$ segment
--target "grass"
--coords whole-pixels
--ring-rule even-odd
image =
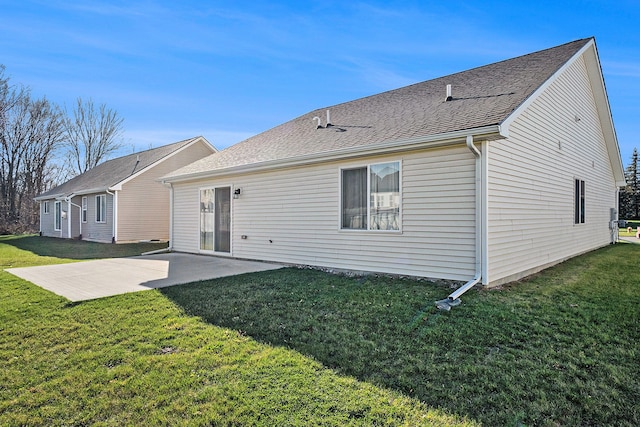
[[[188,313],[176,303],[156,290],[78,303],[72,303],[3,271],[0,275],[0,425],[203,425],[218,426],[265,425],[291,426],[322,425],[389,425],[474,425],[471,421],[428,407],[417,399],[337,373],[310,357],[289,348],[262,343],[237,330],[216,326]],[[15,267],[53,263],[57,259],[36,254],[50,252],[42,247],[47,246],[60,257],[56,262],[70,262],[87,254],[84,243],[50,240],[33,237],[19,238],[1,237],[0,258]],[[103,245],[92,250],[106,257],[124,249]],[[140,253],[140,245],[132,245],[127,250]]]
[[[640,425],[640,292],[639,245],[619,244],[573,259],[522,282],[493,291],[471,291],[463,296],[463,304],[447,313],[437,311],[432,302],[449,294],[449,289],[423,281],[377,277],[351,278],[307,270],[289,269],[239,276],[73,304],[4,272],[0,272],[0,425],[399,425]],[[0,260],[8,253],[20,267],[54,261],[17,248],[19,239],[0,239]],[[66,259],[69,255],[61,250],[54,252]]]
[[[32,235],[5,235],[0,237],[0,245],[4,245],[0,259],[0,267],[5,268],[34,265],[41,265],[55,263],[71,262],[75,260],[83,260],[135,256],[145,252],[166,248],[168,243],[107,244],[84,241],[43,237]]]
[[[624,237],[635,237],[636,233],[636,227],[633,227],[631,231],[629,232],[627,228],[620,228],[619,231],[619,236]]]

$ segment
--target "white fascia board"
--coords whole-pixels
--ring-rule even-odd
[[[597,108],[597,110],[604,135],[605,141],[617,187],[624,187],[626,184],[623,165],[620,153],[619,145],[614,125],[608,97],[605,84],[596,44],[592,39],[593,49],[585,53],[585,60],[589,77],[596,102],[596,106],[604,106],[604,108]]]
[[[594,38],[592,39],[561,67],[500,124],[501,134],[508,137],[510,125],[552,84],[579,58],[584,55],[587,70],[592,89],[596,102],[596,107],[604,105],[605,108],[597,108],[600,121],[603,131],[606,146],[617,187],[626,185],[624,177],[624,171],[620,154],[618,142],[614,127],[609,103],[601,67]]]
[[[592,39],[576,53],[537,89],[501,123],[501,128],[504,133],[508,134],[510,125],[552,84],[556,81],[563,72],[567,69],[587,50],[593,46],[594,42]]]
[[[212,151],[212,154],[219,151],[203,137],[200,136],[195,138],[189,143],[172,152],[166,156],[153,163],[133,174],[109,188],[109,190],[114,191],[118,191],[122,190],[122,186],[128,182],[136,178],[147,171],[159,164],[199,142],[203,142],[206,147]]]
[[[48,200],[57,199],[61,197],[65,197],[63,193],[58,193],[58,194],[43,196],[34,197],[34,201],[43,201]]]
[[[464,143],[469,135],[479,138],[505,138],[497,124],[483,127],[456,131],[447,133],[390,141],[386,141],[381,143],[357,147],[352,147],[321,153],[316,153],[295,157],[260,162],[220,169],[204,171],[171,177],[162,178],[162,183],[172,183],[233,174],[308,165],[308,164],[347,159],[354,157],[358,157],[394,153],[421,149],[442,147],[456,144]]]

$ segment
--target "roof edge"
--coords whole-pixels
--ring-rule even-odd
[[[534,91],[515,109],[501,122],[501,124],[506,134],[508,134],[510,125],[556,80],[568,68],[590,47],[595,44],[592,36],[587,42],[546,80]]]
[[[211,150],[211,155],[219,151],[214,147],[205,137],[201,136],[191,138],[191,141],[154,162],[141,169],[135,173],[116,183],[109,187],[109,189],[117,191],[122,190],[122,186],[159,164],[183,151],[197,143],[202,142],[207,148]]]
[[[590,37],[583,47],[579,50],[559,68],[519,106],[501,122],[504,136],[508,136],[510,125],[564,72],[579,58],[584,56],[588,76],[596,103],[596,107],[602,128],[606,146],[617,187],[626,185],[623,166],[609,102],[596,44],[594,37]],[[599,103],[604,106],[605,111],[598,107]]]
[[[72,192],[68,193],[64,193],[52,194],[44,197],[40,196],[34,197],[34,201],[40,201],[56,199],[57,200],[63,200],[77,196],[83,196],[89,194],[99,193],[103,193],[109,191],[117,191],[117,189],[110,187],[98,187],[96,188],[86,189]]]
[[[499,139],[507,137],[502,131],[501,125],[491,125],[482,127],[455,131],[446,133],[388,141],[372,145],[353,147],[325,152],[247,164],[221,169],[170,176],[159,178],[162,183],[174,183],[248,172],[254,172],[278,169],[352,158],[353,157],[409,151],[425,148],[437,148],[461,143],[466,141],[466,136],[482,137],[490,139]]]

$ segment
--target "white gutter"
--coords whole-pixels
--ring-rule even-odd
[[[308,154],[281,159],[266,160],[266,161],[196,172],[175,176],[160,177],[160,182],[178,182],[246,172],[256,172],[271,169],[306,165],[319,162],[349,159],[349,158],[400,152],[421,149],[443,147],[459,143],[469,136],[490,138],[494,137],[504,138],[502,127],[497,124],[478,128],[425,136],[401,139],[363,146],[351,147],[325,152]]]
[[[460,296],[479,283],[480,283],[483,277],[483,259],[484,213],[483,175],[482,174],[483,158],[482,154],[474,144],[472,135],[468,135],[466,139],[466,145],[474,155],[476,159],[475,164],[475,272],[475,276],[469,281],[449,295],[446,299],[435,302],[437,309],[449,311],[453,307],[461,303]]]

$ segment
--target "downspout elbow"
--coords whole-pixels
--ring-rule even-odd
[[[473,278],[449,295],[446,299],[440,300],[435,302],[436,307],[441,310],[449,311],[454,307],[461,303],[460,296],[482,281],[481,245],[480,243],[481,235],[480,229],[482,222],[481,209],[482,205],[481,190],[482,181],[480,171],[482,154],[475,145],[471,134],[466,137],[466,145],[476,158],[476,204],[475,208],[476,212],[476,243],[475,247],[476,257],[476,272]]]
[[[474,144],[473,137],[472,135],[468,135],[466,138],[466,145],[478,160],[481,156],[481,152],[478,149]]]
[[[458,306],[461,303],[460,296],[476,285],[480,282],[482,278],[481,274],[477,274],[474,278],[469,281],[449,295],[446,299],[440,300],[435,303],[436,307],[441,310],[450,311],[452,307]]]

